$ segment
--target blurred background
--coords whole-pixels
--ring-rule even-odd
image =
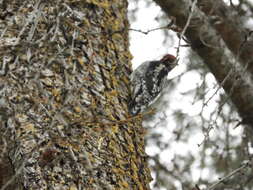
[[[243,163],[251,158],[253,151],[246,129],[240,122],[241,120],[232,104],[221,87],[217,83],[214,77],[210,72],[204,62],[191,50],[186,41],[182,40],[179,50],[179,64],[168,76],[169,82],[161,97],[155,106],[157,110],[156,114],[142,123],[147,130],[146,141],[147,146],[146,151],[150,158],[149,162],[152,173],[153,180],[151,184],[152,189],[159,190],[175,189],[180,190],[201,189],[205,189],[223,177],[229,174],[237,168],[241,167]],[[144,32],[130,31],[130,49],[133,56],[132,64],[134,69],[143,62],[149,60],[155,60],[161,58],[164,54],[168,53],[176,55],[178,46],[178,34],[172,30],[162,29],[143,34],[149,30],[161,27],[168,25],[171,21],[153,1],[149,0],[129,0],[129,17],[131,29],[143,31]],[[224,181],[221,185],[213,189],[253,189],[253,174],[246,169],[237,173]],[[235,6],[242,11],[244,11],[243,20],[251,28],[252,18],[247,11],[253,4],[251,1],[229,1],[223,1],[229,6]]]

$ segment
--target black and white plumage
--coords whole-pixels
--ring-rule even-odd
[[[151,61],[147,61],[143,63],[132,72],[131,77],[131,100],[129,104],[129,111],[131,115],[135,115],[144,111],[152,104],[156,101],[164,87],[167,79],[168,72],[172,70],[177,64],[177,58],[170,54],[166,54],[161,60]]]

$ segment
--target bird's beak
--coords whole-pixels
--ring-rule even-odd
[[[179,58],[177,58],[172,64],[173,68],[174,67],[178,65]]]

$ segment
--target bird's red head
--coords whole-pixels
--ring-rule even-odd
[[[160,61],[165,62],[167,62],[171,63],[176,62],[176,57],[170,54],[166,54]]]

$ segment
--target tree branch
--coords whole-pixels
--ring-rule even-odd
[[[248,61],[249,67],[245,68],[246,63],[242,64],[236,59],[237,55],[234,54],[228,50],[228,48],[221,37],[217,33],[217,32],[211,25],[207,16],[201,11],[195,7],[193,16],[191,20],[190,27],[188,27],[185,33],[186,38],[190,41],[190,44],[193,50],[202,58],[216,78],[216,79],[222,86],[226,92],[226,93],[230,95],[232,101],[236,106],[240,115],[243,119],[243,123],[253,126],[252,109],[253,111],[253,78],[251,69],[249,68],[253,66],[251,66]],[[180,0],[176,1],[170,0],[165,1],[161,0],[154,0],[162,9],[165,12],[170,16],[176,17],[176,25],[182,28],[186,25],[189,14],[189,8],[191,4],[187,1]],[[232,77],[227,77],[232,69],[233,70]]]
[[[220,179],[218,180],[220,181],[218,181],[206,189],[207,190],[212,190],[218,185],[224,182],[228,179],[244,169],[250,166],[250,164],[251,163],[247,162],[245,163],[240,167],[236,169],[231,172],[226,176]]]

